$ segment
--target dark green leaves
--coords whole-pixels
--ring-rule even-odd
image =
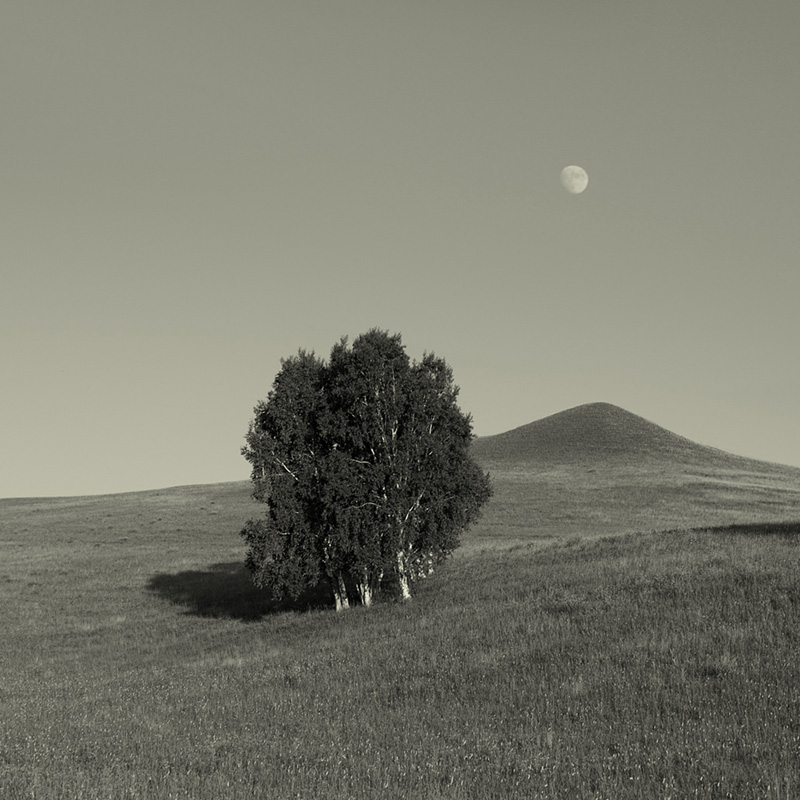
[[[409,583],[430,572],[434,564],[457,547],[461,531],[475,519],[491,492],[488,480],[469,455],[471,420],[456,406],[457,391],[449,365],[429,353],[419,363],[409,360],[399,336],[372,329],[348,346],[346,339],[334,345],[328,364],[303,351],[284,361],[266,401],[258,404],[242,453],[251,463],[255,497],[267,504],[266,520],[248,523],[243,533],[249,545],[248,564],[256,580],[278,592],[296,596],[323,574],[334,587],[355,584],[362,599],[382,587],[398,587],[404,597],[410,596]]]

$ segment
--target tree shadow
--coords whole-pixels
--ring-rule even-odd
[[[249,572],[242,562],[212,564],[206,570],[189,570],[172,574],[160,572],[149,579],[148,590],[173,603],[186,607],[186,614],[203,617],[236,619],[243,621],[256,621],[270,614],[289,610],[304,611],[332,606],[330,587],[324,581],[307,591],[296,600],[274,598],[268,590],[261,589],[254,585]]]

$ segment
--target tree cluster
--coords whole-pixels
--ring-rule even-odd
[[[471,420],[457,405],[458,390],[449,365],[430,353],[417,362],[409,359],[399,335],[371,329],[349,345],[345,338],[334,346],[327,362],[306,351],[284,360],[267,399],[257,404],[242,452],[251,465],[255,499],[267,504],[264,516],[248,522],[242,532],[248,546],[247,564],[255,582],[279,596],[297,597],[305,590],[327,580],[339,610],[348,606],[351,592],[368,606],[378,588],[391,589],[405,599],[410,599],[412,582],[427,575],[458,546],[461,532],[474,520],[491,493],[489,479],[470,456]]]

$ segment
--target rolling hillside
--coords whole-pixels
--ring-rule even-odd
[[[608,403],[592,403],[567,410],[498,435],[476,439],[472,446],[475,457],[492,475],[495,493],[479,526],[484,543],[521,542],[570,536],[589,536],[615,533],[800,519],[800,469],[754,460],[698,444],[638,416]],[[470,533],[464,543],[476,547],[475,533]]]
[[[800,520],[800,469],[754,460],[697,444],[637,415],[606,403],[593,403],[572,408],[499,435],[477,438],[472,452],[493,478],[494,494],[477,525],[466,533],[458,556],[481,550],[566,537],[722,525]],[[249,481],[198,486],[188,486],[115,495],[66,498],[0,499],[0,540],[7,540],[3,531],[44,528],[55,532],[78,529],[97,543],[126,541],[141,533],[163,529],[166,542],[175,543],[210,521],[221,530],[238,531],[247,518],[261,514],[263,509],[251,499]]]
[[[503,435],[474,442],[476,455],[492,473],[496,494],[451,561],[418,586],[413,603],[381,603],[345,614],[280,604],[249,582],[239,530],[246,518],[262,513],[246,481],[93,497],[0,499],[0,628],[4,649],[0,665],[0,798],[190,798],[211,799],[351,797],[355,800],[592,797],[797,797],[800,788],[796,619],[800,610],[800,470],[739,458],[701,447],[613,406],[591,405],[565,412]]]

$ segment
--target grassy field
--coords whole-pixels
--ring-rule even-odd
[[[588,472],[595,467],[536,469],[507,464],[494,472],[497,494],[459,552],[404,605],[388,603],[339,615],[325,608],[282,609],[248,583],[238,529],[257,510],[244,483],[91,498],[0,500],[0,606],[3,610],[0,670],[0,798],[688,798],[800,797],[800,472],[773,468],[631,471],[631,465]]]

